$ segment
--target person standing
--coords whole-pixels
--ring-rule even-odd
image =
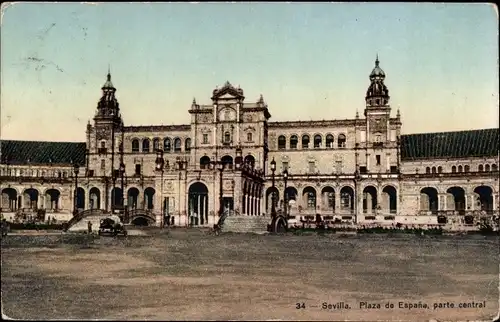
[[[92,225],[91,221],[88,221],[88,234],[90,235],[92,232]]]

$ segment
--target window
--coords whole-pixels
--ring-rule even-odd
[[[460,164],[458,167],[458,171],[460,174],[463,170],[463,168]]]
[[[430,174],[431,172],[431,168],[430,167],[426,167],[426,174]]]
[[[231,136],[229,132],[225,132],[224,137],[224,143],[228,144],[228,142],[229,144],[231,140]]]
[[[329,134],[326,137],[326,147],[329,148],[333,148],[334,140],[334,139],[333,135]]]
[[[338,137],[338,147],[341,148],[345,148],[346,146],[346,136],[344,134],[340,134]]]
[[[307,135],[303,135],[302,138],[302,149],[308,149],[309,147],[309,136]]]
[[[144,139],[142,145],[142,152],[145,153],[149,153],[150,151],[150,140],[148,139]]]
[[[481,172],[483,171],[483,165],[482,164],[478,166],[478,171]]]
[[[181,142],[180,138],[176,138],[174,141],[174,153],[180,153],[181,151]]]
[[[307,192],[307,205],[308,209],[315,209],[316,207],[316,202],[315,193],[313,192]]]
[[[282,171],[290,169],[289,168],[289,163],[285,161],[283,162],[282,163]]]
[[[490,171],[490,165],[488,164],[486,165],[485,166],[485,171],[488,172]]]
[[[495,164],[494,163],[491,167],[491,171],[498,171],[497,165]]]
[[[315,161],[309,161],[309,170],[308,168],[309,173],[314,173],[315,171],[316,166],[315,165]]]
[[[440,166],[438,166],[438,173],[442,173],[442,167]]]
[[[106,142],[105,141],[101,141],[100,143],[100,147],[103,149],[107,148],[106,147]]]
[[[456,173],[456,166],[452,166],[452,170],[451,168],[452,172],[452,173]]]
[[[141,173],[141,166],[140,164],[136,164],[135,167],[135,175],[140,175]]]
[[[314,138],[314,148],[321,148],[322,143],[322,139],[321,135],[315,135]]]
[[[191,148],[191,139],[189,138],[188,137],[185,141],[185,150],[186,152],[190,152]]]
[[[376,155],[376,163],[377,165],[381,165],[381,156],[380,155]]]
[[[341,195],[341,208],[345,209],[349,209],[351,206],[351,198],[349,193],[347,192],[342,192]]]
[[[286,140],[285,136],[281,135],[278,138],[278,148],[279,150],[283,150],[286,149]]]
[[[248,142],[252,142],[253,140],[253,138],[252,133],[247,133],[247,140]]]
[[[203,144],[207,144],[209,143],[208,140],[208,134],[203,134],[202,141]]]
[[[390,172],[394,174],[395,174],[399,171],[397,171],[397,166],[390,166]]]
[[[365,166],[360,166],[359,170],[361,174],[366,174],[367,172],[367,167]]]
[[[88,170],[88,177],[93,177],[94,175],[94,170]],[[63,177],[66,177],[66,172],[64,172],[63,175]]]
[[[431,169],[433,174],[437,173],[436,172],[436,167],[432,167]]]
[[[334,209],[335,207],[335,193],[333,192],[329,192],[327,193],[328,203],[328,208],[330,209]]]
[[[101,160],[101,169],[104,170],[105,168],[105,160],[103,160],[105,159]]]
[[[171,142],[170,138],[165,138],[164,141],[164,152],[166,153],[170,153],[171,151]]]
[[[469,165],[465,165],[464,168],[464,172],[469,172],[470,170],[470,166]]]
[[[154,138],[153,141],[153,145],[154,151],[158,151],[160,148],[159,144],[159,140],[158,138]]]
[[[296,135],[292,135],[290,139],[290,149],[297,149],[298,141],[298,137]]]

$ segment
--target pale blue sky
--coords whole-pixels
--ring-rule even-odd
[[[2,139],[85,141],[85,125],[93,116],[109,64],[125,124],[137,125],[158,124],[187,124],[191,120],[187,111],[194,96],[200,104],[210,104],[212,90],[227,80],[242,87],[248,101],[256,101],[261,92],[269,106],[273,121],[353,118],[357,109],[362,114],[365,105],[364,98],[369,82],[368,77],[378,52],[390,92],[393,117],[400,106],[404,133],[428,132],[498,127],[498,17],[494,6],[486,4],[407,4],[257,3],[211,3],[199,4],[177,3],[129,3],[92,5],[71,3],[45,4],[18,3],[3,10],[1,34],[1,130]]]

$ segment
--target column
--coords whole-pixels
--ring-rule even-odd
[[[335,212],[336,214],[339,213],[341,201],[340,196],[340,188],[335,190]]]
[[[497,210],[496,199],[496,194],[494,193],[492,193],[492,201],[493,205],[492,206],[492,210]]]
[[[465,210],[468,210],[469,200],[469,198],[470,196],[466,194],[464,195],[465,199],[464,197],[465,201]]]

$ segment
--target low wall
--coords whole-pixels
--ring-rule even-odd
[[[401,216],[399,215],[391,216],[395,219],[384,219],[391,215],[359,215],[358,218],[358,224],[368,224],[387,225],[391,225],[399,223],[403,225],[438,225],[437,216]],[[366,219],[371,218],[375,217],[375,219]]]
[[[73,216],[74,215],[70,212],[61,212],[53,213],[47,212],[45,215],[45,221],[48,221],[49,218],[54,218],[59,222],[65,222],[70,220]],[[14,212],[2,212],[2,220],[4,217],[7,221],[14,222],[15,217],[16,213]]]

